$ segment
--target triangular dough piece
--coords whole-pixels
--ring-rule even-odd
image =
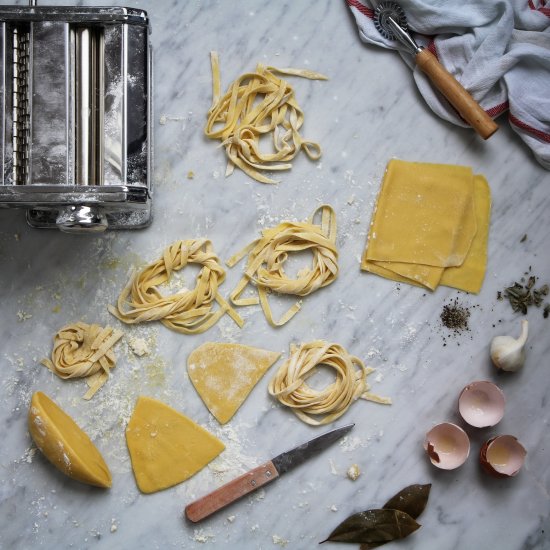
[[[138,487],[144,493],[150,493],[165,489],[186,480],[204,467],[224,450],[224,444],[208,432],[188,418],[160,401],[146,397],[139,397],[126,431],[126,438],[134,473]]]
[[[37,446],[50,462],[66,475],[81,482],[100,487],[107,488],[111,487],[112,481],[109,469],[102,456],[85,432],[59,407],[48,397],[43,392],[35,392],[32,397],[28,420],[30,433]]]
[[[188,375],[204,403],[220,423],[224,424],[230,420],[245,400],[253,388],[266,372],[280,358],[280,353],[265,350],[239,344],[219,343],[208,342],[200,346],[191,353],[188,358]]]

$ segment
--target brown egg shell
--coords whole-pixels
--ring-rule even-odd
[[[485,472],[494,477],[499,478],[507,478],[516,476],[522,468],[527,452],[525,449],[514,436],[506,435],[496,436],[490,439],[483,444],[480,450],[479,460],[481,465]],[[500,468],[501,470],[506,469],[509,471],[502,471],[496,470],[497,466],[491,462],[487,455],[488,451],[495,442],[500,442],[507,448],[514,460],[511,464],[507,464],[506,468]]]

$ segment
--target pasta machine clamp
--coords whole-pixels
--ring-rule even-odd
[[[0,6],[0,208],[21,207],[27,209],[27,221],[32,227],[55,228],[68,232],[98,232],[108,228],[125,229],[146,227],[151,221],[152,175],[152,55],[149,17],[142,9],[118,7],[37,6],[31,1],[29,6]]]

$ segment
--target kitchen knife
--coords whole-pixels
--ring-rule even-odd
[[[185,515],[191,522],[198,522],[262,486],[276,479],[280,476],[293,469],[331,445],[351,430],[355,424],[349,424],[329,431],[293,449],[283,453],[229,482],[218,489],[186,506]]]

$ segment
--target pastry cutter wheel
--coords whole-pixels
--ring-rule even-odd
[[[496,132],[498,126],[480,106],[460,83],[444,68],[430,51],[418,45],[408,32],[406,15],[401,7],[393,1],[384,1],[379,3],[374,14],[374,25],[383,37],[392,41],[397,40],[407,47],[410,53],[414,55],[416,63],[438,89],[458,112],[463,119],[470,124],[483,139],[487,139]]]

